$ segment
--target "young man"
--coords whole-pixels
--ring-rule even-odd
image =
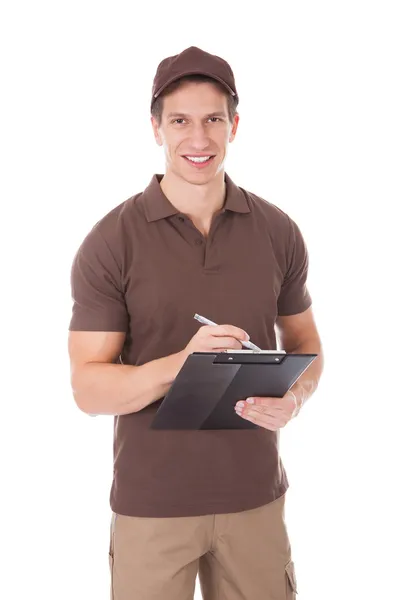
[[[224,170],[227,147],[234,140],[239,120],[236,110],[238,99],[233,72],[225,60],[193,47],[161,62],[155,76],[151,103],[152,123],[156,142],[165,149],[166,175],[155,175],[145,190],[117,206],[94,226],[79,248],[72,267],[72,293],[74,301],[69,340],[72,386],[76,404],[85,413],[114,415],[114,469],[110,500],[112,515],[109,557],[113,600],[188,600],[193,597],[197,572],[204,600],[286,600],[296,595],[296,580],[284,515],[284,501],[288,483],[278,450],[279,429],[295,416],[317,386],[322,369],[322,352],[307,286],[308,255],[300,230],[293,220],[276,206],[235,185]],[[263,349],[277,349],[277,334],[285,351],[320,355],[284,398],[243,399],[235,408],[240,418],[253,420],[260,427],[252,430],[154,430],[149,427],[161,402],[190,352],[240,348],[248,336]],[[225,325],[201,326],[192,318],[196,312]]]

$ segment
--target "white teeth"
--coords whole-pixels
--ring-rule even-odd
[[[187,156],[185,157],[193,162],[205,162],[211,158],[211,156],[203,157],[193,157]]]

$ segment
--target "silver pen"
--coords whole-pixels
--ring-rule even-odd
[[[196,320],[205,325],[210,325],[215,326],[218,324],[200,315],[196,314],[195,313],[194,317]],[[239,340],[242,345],[249,349],[259,352],[261,352],[261,348],[260,348],[251,342],[249,341],[245,341]]]

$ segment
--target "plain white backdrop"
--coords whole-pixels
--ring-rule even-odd
[[[399,19],[397,2],[245,2],[159,3],[79,1],[67,2],[5,2],[0,13],[1,88],[1,306],[2,326],[1,363],[1,479],[2,597],[12,600],[36,596],[48,600],[106,600],[109,596],[108,546],[110,517],[109,496],[112,473],[112,417],[89,418],[76,408],[70,391],[67,339],[71,307],[69,276],[74,253],[93,224],[116,205],[144,189],[153,174],[164,170],[163,154],[152,137],[149,109],[152,80],[159,61],[193,44],[226,58],[233,68],[240,98],[238,135],[230,148],[225,169],[237,184],[278,205],[298,222],[310,253],[309,287],[324,347],[326,366],[320,386],[299,417],[281,432],[281,452],[291,485],[287,498],[287,521],[297,571],[300,600],[343,600],[389,598],[396,596],[399,531],[399,415],[399,237],[400,165]]]

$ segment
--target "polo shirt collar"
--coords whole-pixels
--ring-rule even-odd
[[[161,189],[160,183],[163,176],[162,174],[155,174],[152,178],[149,184],[142,194],[142,198],[144,205],[145,214],[148,222],[152,222],[161,219],[180,214],[180,211],[170,202]],[[246,196],[243,190],[234,184],[231,178],[225,172],[226,194],[226,200],[223,208],[221,212],[228,210],[239,213],[250,213],[250,208]]]

